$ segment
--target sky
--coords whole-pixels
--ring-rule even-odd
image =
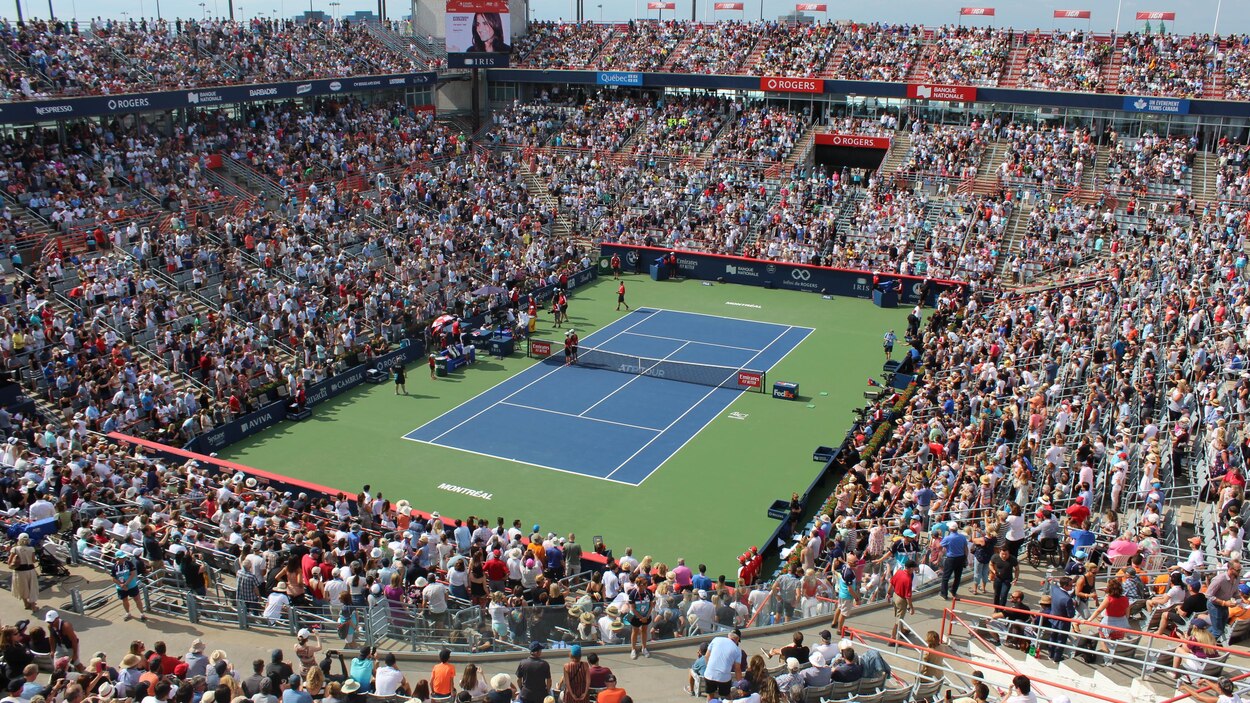
[[[1007,26],[1019,29],[1089,28],[1104,32],[1116,28],[1117,5],[1120,5],[1120,30],[1141,29],[1144,24],[1133,19],[1137,11],[1176,11],[1178,20],[1168,30],[1183,33],[1207,33],[1215,28],[1219,8],[1218,28],[1221,33],[1250,33],[1250,12],[1245,12],[1245,0],[1202,0],[1195,2],[1172,0],[1078,0],[1041,3],[1024,0],[958,0],[953,2],[926,0],[895,0],[866,12],[859,1],[827,0],[828,14],[814,13],[817,18],[916,23],[931,26],[956,22],[960,6],[995,7],[996,17],[965,18],[965,24]],[[64,18],[76,16],[82,21],[96,16],[116,18],[155,17],[158,1],[162,18],[182,17],[225,16],[230,0],[23,0],[0,0],[0,17],[16,19],[15,4],[21,1],[25,17],[48,17],[49,1],[57,15]],[[234,0],[235,16],[292,16],[313,9],[340,15],[362,10],[376,10],[376,0],[309,0]],[[696,19],[757,19],[761,16],[771,19],[794,11],[794,2],[785,0],[744,0],[746,12],[711,12],[712,0],[676,0],[677,11],[664,11],[664,17],[690,18],[692,1],[697,4]],[[656,17],[658,12],[645,10],[646,0],[583,0],[586,20],[623,21],[635,17]],[[539,20],[574,19],[574,0],[530,0],[532,14]],[[1056,9],[1092,11],[1092,20],[1054,20],[1053,13]],[[387,0],[388,14],[394,19],[410,13],[407,0]]]

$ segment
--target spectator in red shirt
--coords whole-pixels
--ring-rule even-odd
[[[913,584],[914,572],[917,567],[915,560],[908,560],[903,568],[896,571],[889,581],[894,608],[895,624],[892,630],[891,639],[896,638],[899,623],[907,614],[915,614],[913,599]]]
[[[175,669],[179,663],[179,659],[166,655],[167,650],[166,645],[163,641],[156,641],[153,646],[153,653],[149,660],[149,670],[154,671],[159,671],[162,678],[174,674]]]
[[[1070,526],[1079,529],[1085,529],[1085,526],[1091,514],[1089,508],[1084,505],[1084,500],[1082,496],[1077,496],[1073,504],[1065,510]]]

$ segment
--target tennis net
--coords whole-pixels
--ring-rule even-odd
[[[581,346],[575,364],[580,367],[605,370],[636,375],[641,375],[705,386],[743,390],[764,391],[766,375],[764,371],[738,367],[730,367],[643,357]],[[562,342],[532,339],[529,344],[529,356],[542,359],[543,363],[561,365],[567,363]]]

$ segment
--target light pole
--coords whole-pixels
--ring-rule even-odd
[[[1214,25],[1213,30],[1213,34],[1218,35],[1218,25],[1221,11],[1222,7],[1222,0],[1217,0],[1217,5],[1215,15]]]
[[[600,23],[604,22],[603,21],[603,6],[601,3],[597,5],[599,11],[599,15]]]
[[[1123,0],[1118,0],[1117,4],[1117,8],[1115,28],[1115,36],[1118,37],[1119,35],[1120,18],[1121,14]],[[1112,48],[1114,51],[1114,44]]]
[[[340,7],[341,3],[337,1],[328,3],[332,11],[332,16],[336,21],[339,17],[338,7]]]
[[[197,4],[201,9],[201,14],[202,18],[207,15],[206,4],[205,2],[201,2]]]

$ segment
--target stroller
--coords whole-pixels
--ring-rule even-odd
[[[67,578],[71,575],[62,557],[56,553],[65,549],[48,541],[47,537],[57,532],[58,526],[55,517],[29,523],[16,523],[6,526],[5,531],[9,539],[14,540],[22,533],[28,534],[35,550],[38,567],[41,577],[41,587],[49,582],[54,583]]]

